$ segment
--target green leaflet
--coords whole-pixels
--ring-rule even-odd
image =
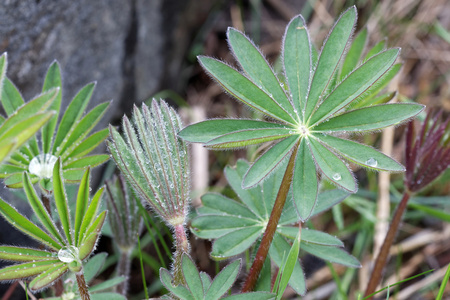
[[[51,284],[60,277],[66,272],[67,272],[69,268],[67,264],[66,264],[62,262],[55,264],[54,268],[50,268],[44,272],[43,272],[37,276],[30,282],[29,286],[32,291],[35,291],[40,290],[47,286]]]
[[[368,107],[354,110],[332,118],[328,121],[320,124],[314,128],[314,131],[334,132],[349,131],[354,131],[358,132],[365,131],[371,131],[380,129],[397,124],[413,117],[420,113],[424,109],[424,105],[414,104],[405,104],[395,103],[393,104],[388,104]]]
[[[303,250],[313,255],[328,261],[344,265],[350,267],[355,268],[359,268],[362,266],[356,258],[349,254],[344,250],[340,248],[328,246],[320,245],[316,244],[302,243],[300,246]]]
[[[251,41],[245,35],[233,28],[229,27],[227,31],[228,42],[237,60],[240,64],[245,74],[262,90],[267,94],[272,96],[287,113],[295,120],[295,115],[293,107],[286,94],[283,88],[276,76],[264,57]]]
[[[57,147],[63,144],[63,141],[70,132],[72,130],[73,130],[82,116],[92,95],[93,91],[95,87],[95,82],[87,85],[81,89],[70,103],[67,108],[61,120],[56,136],[52,151],[54,153],[58,151]]]
[[[77,159],[69,160],[63,164],[63,166],[65,170],[72,169],[84,169],[88,167],[92,168],[104,163],[105,162],[109,159],[109,155],[105,154],[101,154],[97,155],[86,156]]]
[[[74,148],[72,152],[68,152],[68,151],[63,154],[63,160],[69,157],[77,158],[85,155],[89,153],[93,150],[109,136],[109,132],[107,127],[104,129],[99,131],[93,134],[88,137],[75,148]]]
[[[335,237],[323,232],[306,228],[302,228],[301,237],[302,242],[331,246],[343,247],[344,243]],[[278,233],[291,239],[295,239],[298,232],[298,227],[284,226],[280,226],[277,230]]]
[[[282,56],[285,73],[292,99],[297,115],[300,115],[300,112],[304,110],[307,96],[310,79],[310,72],[312,64],[311,59],[311,44],[305,22],[302,16],[299,15],[291,20],[287,27],[283,41],[284,51]]]
[[[294,124],[296,122],[293,118],[280,103],[276,102],[271,94],[267,94],[251,81],[233,68],[217,60],[208,57],[200,56],[198,59],[203,68],[209,72],[228,92],[241,101],[253,108],[258,110],[271,117],[281,121]]]
[[[348,140],[338,138],[328,135],[315,135],[314,137],[322,143],[335,150],[342,156],[355,163],[372,169],[386,171],[398,172],[405,171],[404,167],[393,159],[370,147]]]
[[[356,192],[357,186],[354,178],[352,174],[344,162],[340,159],[333,153],[318,142],[314,139],[310,139],[310,148],[316,162],[318,166],[326,177],[337,185],[341,187],[350,192]]]
[[[1,96],[0,100],[5,111],[8,116],[12,115],[16,110],[24,104],[24,101],[20,93],[13,83],[6,77],[5,77],[3,81],[3,86],[1,92]]]
[[[62,167],[61,160],[59,157],[55,165],[53,171],[53,189],[55,202],[58,213],[58,215],[65,233],[65,235],[69,244],[73,244],[74,240],[72,234],[73,234],[71,226],[70,215],[67,202],[67,197],[65,189],[62,178]]]
[[[187,286],[189,289],[195,300],[200,300],[204,299],[203,290],[203,286],[202,281],[200,277],[200,275],[195,265],[191,259],[186,255],[183,255],[182,264],[183,275],[186,281]]]
[[[271,257],[277,266],[281,268],[283,264],[283,258],[286,258],[292,246],[282,237],[277,233],[275,233],[274,238],[269,250],[270,257]],[[292,272],[292,275],[289,281],[290,286],[299,294],[303,296],[306,292],[306,284],[304,274],[302,268],[298,259],[295,262],[294,268]]]
[[[56,264],[63,264],[57,259],[40,261],[33,262],[29,262],[21,264],[17,264],[0,269],[0,280],[9,280],[20,279],[29,277],[37,275],[50,269]]]
[[[172,293],[179,298],[185,300],[193,300],[195,299],[187,288],[183,286],[173,286],[172,283],[172,277],[169,272],[166,269],[162,268],[160,270],[160,277],[161,281],[166,288]]]
[[[220,214],[222,213],[239,216],[246,218],[252,218],[257,219],[256,215],[252,212],[245,206],[238,202],[219,194],[209,193],[205,193],[201,198],[203,206],[198,209],[206,207],[215,211],[215,213]]]
[[[238,259],[229,264],[222,269],[220,273],[216,275],[213,282],[210,284],[209,288],[205,294],[205,299],[212,300],[217,300],[227,292],[231,287],[235,281],[239,272],[242,260]]]
[[[299,142],[299,136],[295,135],[287,138],[278,143],[273,146],[265,153],[255,161],[246,174],[243,181],[242,186],[246,188],[252,187],[259,183],[265,177],[274,170],[291,151],[295,144]]]
[[[340,62],[344,56],[345,50],[348,44],[356,22],[356,8],[353,6],[343,13],[331,30],[329,35],[324,44],[312,79],[305,112],[305,119],[308,120],[319,103],[326,95],[327,89],[337,69]]]
[[[79,187],[76,203],[75,220],[74,227],[75,245],[78,245],[79,237],[80,230],[82,221],[86,213],[87,208],[89,200],[89,191],[90,169],[88,168],[82,178]]]
[[[380,78],[393,64],[399,54],[400,49],[389,49],[373,57],[351,73],[324,99],[322,103],[313,114],[310,120],[310,124],[314,124],[322,121],[331,115],[335,113],[347,105],[354,100],[364,92]]]
[[[292,135],[293,131],[288,129],[282,128],[284,129],[247,129],[232,133],[224,135],[209,141],[210,142],[205,143],[205,147],[215,149],[219,148],[220,149],[242,147],[281,139]]]
[[[51,64],[48,70],[45,78],[43,87],[42,92],[45,92],[54,88],[58,88],[59,90],[55,100],[51,103],[50,109],[55,111],[56,113],[50,122],[42,128],[42,137],[41,135],[43,153],[50,153],[51,146],[54,133],[56,126],[58,120],[62,97],[62,84],[61,73],[59,65],[56,61]]]
[[[365,46],[367,42],[367,27],[364,27],[355,37],[348,51],[341,69],[339,76],[339,81],[342,81],[358,64],[362,55]]]
[[[316,203],[318,192],[318,182],[316,168],[315,164],[308,146],[305,139],[302,139],[298,150],[294,172],[292,190],[293,188],[293,201],[296,207],[302,222],[304,222],[308,219],[312,212]]]
[[[264,229],[263,226],[254,226],[252,227],[245,227],[231,232],[215,240],[213,244],[212,252],[210,254],[213,258],[220,259],[227,257],[233,256],[239,254],[243,252],[253,244],[262,233]]]
[[[293,244],[288,253],[287,258],[284,262],[280,269],[281,275],[282,273],[278,288],[276,291],[277,293],[277,299],[281,300],[283,294],[286,288],[297,263],[298,263],[298,258],[300,247],[300,232],[298,232]]]
[[[245,227],[254,226],[259,226],[257,220],[248,218],[243,218],[238,216],[228,215],[203,215],[193,219],[191,225],[191,229],[195,235],[201,238],[207,239],[212,238],[216,238],[224,235],[235,230]]]
[[[9,261],[32,262],[39,260],[55,260],[55,252],[20,247],[10,246],[0,246],[0,259]]]

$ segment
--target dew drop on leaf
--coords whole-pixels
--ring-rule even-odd
[[[371,167],[376,167],[378,165],[378,161],[377,160],[373,158],[369,158],[366,162],[367,165]]]
[[[342,177],[341,176],[339,173],[335,173],[332,177],[333,179],[337,181],[341,180]]]

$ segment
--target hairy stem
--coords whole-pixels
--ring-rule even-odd
[[[182,271],[182,258],[183,254],[189,255],[190,249],[189,241],[188,241],[185,228],[183,224],[177,225],[174,229],[174,233],[176,245],[176,250],[174,254],[172,270],[173,276],[174,285],[178,285],[180,284],[185,285],[186,283]]]
[[[116,267],[116,270],[117,276],[121,276],[125,277],[125,280],[117,286],[116,291],[118,293],[122,295],[126,296],[128,291],[128,286],[130,271],[131,259],[131,255],[132,249],[120,249],[120,255],[118,263]]]
[[[253,263],[250,269],[249,273],[242,289],[242,293],[249,292],[254,288],[266,258],[282,212],[292,180],[295,160],[299,144],[298,142],[293,150],[279,190],[275,201],[274,206],[267,225]]]
[[[90,300],[90,296],[86,282],[84,276],[83,272],[82,271],[78,273],[76,273],[76,278],[80,295],[81,300]]]
[[[374,293],[377,287],[381,280],[383,271],[387,262],[389,254],[389,251],[395,239],[398,229],[400,223],[405,210],[407,206],[408,201],[411,195],[409,191],[405,191],[405,192],[399,204],[398,205],[393,217],[388,231],[375,263],[368,285],[365,292],[365,298],[373,293]],[[367,299],[373,299],[371,297]]]

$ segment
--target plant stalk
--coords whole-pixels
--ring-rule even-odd
[[[401,200],[397,207],[393,217],[388,231],[377,258],[367,287],[364,296],[366,297],[374,293],[377,287],[381,280],[383,271],[387,262],[389,256],[389,252],[397,234],[399,225],[401,221],[408,202],[411,196],[411,191],[405,191]],[[366,299],[373,299],[371,297]]]
[[[190,249],[189,241],[188,241],[185,228],[183,224],[174,226],[174,233],[176,245],[176,250],[173,257],[173,264],[172,269],[174,285],[185,285],[186,283],[182,270],[182,260],[183,254],[189,255]]]
[[[90,296],[86,282],[84,276],[83,272],[82,271],[78,273],[76,273],[76,278],[80,295],[81,300],[90,300]]]
[[[267,225],[254,260],[246,280],[241,291],[243,293],[252,291],[256,283],[266,258],[282,212],[283,208],[285,204],[288,192],[290,188],[294,170],[295,160],[299,145],[299,141],[295,146],[293,150],[286,170],[283,178]]]
[[[125,281],[124,281],[117,286],[116,291],[118,293],[124,296],[126,296],[128,291],[128,285],[130,272],[131,256],[132,249],[124,249],[120,248],[120,255],[116,269],[117,276],[121,276],[125,277]]]

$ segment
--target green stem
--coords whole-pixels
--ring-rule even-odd
[[[390,249],[395,239],[398,229],[400,223],[405,210],[407,206],[408,201],[412,194],[406,190],[395,212],[385,239],[379,253],[367,287],[364,296],[369,298],[364,299],[372,299],[372,297],[367,297],[374,293],[377,287],[381,280],[383,271],[387,262],[389,254]]]
[[[242,293],[248,292],[252,291],[256,283],[266,258],[282,212],[292,180],[295,160],[298,149],[299,143],[297,143],[293,150],[279,190],[267,225],[253,263],[242,289]]]
[[[80,295],[81,300],[90,300],[90,296],[86,282],[84,276],[83,272],[82,271],[78,273],[76,273],[76,278]]]

